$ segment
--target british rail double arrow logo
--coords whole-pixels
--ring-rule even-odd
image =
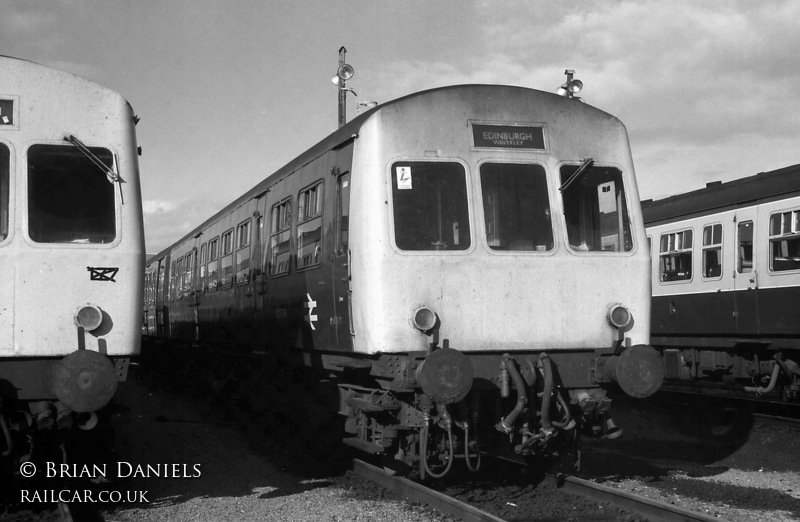
[[[87,269],[90,273],[90,281],[105,281],[116,282],[115,278],[119,270],[119,267],[87,267]]]
[[[308,309],[308,314],[305,318],[309,324],[312,330],[316,330],[314,322],[318,320],[318,316],[312,313],[317,306],[317,302],[307,293],[307,297],[308,301],[303,303],[303,307]]]

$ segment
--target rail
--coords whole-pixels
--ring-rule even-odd
[[[582,479],[561,474],[547,474],[544,479],[565,492],[603,503],[608,503],[645,517],[652,522],[725,522],[725,520],[646,497],[636,495],[626,491],[613,488]],[[353,459],[353,469],[359,476],[372,481],[410,501],[423,503],[443,513],[467,522],[505,522],[505,519],[496,516],[405,478],[387,474],[384,470],[360,460]],[[520,521],[525,519],[514,519]]]
[[[357,459],[353,459],[353,470],[360,476],[376,483],[411,501],[424,503],[441,512],[455,517],[466,522],[506,522],[502,519],[448,496],[402,477],[389,475],[382,469]]]
[[[547,480],[555,481],[556,487],[561,488],[567,492],[598,501],[610,503],[646,517],[652,522],[725,522],[724,520],[646,497],[635,495],[629,492],[605,486],[586,480],[560,474],[547,474]]]

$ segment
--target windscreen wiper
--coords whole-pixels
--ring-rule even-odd
[[[119,185],[121,201],[124,205],[124,199],[122,191],[122,185],[125,181],[116,171],[116,169],[109,167],[92,152],[84,143],[74,136],[72,135],[64,138],[64,140],[72,144],[113,182],[117,183]]]
[[[593,165],[594,161],[591,157],[584,160],[584,161],[576,171],[559,187],[559,191],[562,191],[569,187],[578,177],[580,175]]]

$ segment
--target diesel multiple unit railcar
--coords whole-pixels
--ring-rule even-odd
[[[745,395],[798,404],[800,397],[800,311],[797,302],[800,295],[800,164],[724,183],[714,181],[702,189],[656,201],[643,202],[642,206],[652,247],[653,273],[652,343],[662,351],[670,389],[733,396]]]
[[[385,103],[353,119],[147,262],[144,328],[147,337],[184,341],[185,357],[206,358],[218,372],[227,366],[217,355],[226,350],[240,362],[237,370],[225,370],[239,388],[271,390],[256,400],[290,403],[299,408],[310,402],[281,380],[309,378],[288,370],[291,357],[317,373],[345,420],[346,444],[374,453],[388,455],[436,476],[446,473],[458,457],[474,469],[480,452],[504,448],[514,455],[541,455],[574,434],[579,424],[614,426],[605,417],[611,403],[603,388],[616,382],[633,396],[644,397],[657,390],[664,372],[657,354],[649,345],[649,256],[626,129],[617,118],[574,99],[520,87],[471,85],[429,90]]]
[[[33,434],[77,428],[76,413],[86,414],[85,429],[95,423],[94,413],[110,401],[120,380],[125,380],[129,358],[139,352],[144,254],[144,244],[134,117],[130,105],[118,94],[85,79],[24,60],[0,56],[0,287],[0,379],[2,395],[1,420],[8,454],[14,441],[12,428],[31,429]]]

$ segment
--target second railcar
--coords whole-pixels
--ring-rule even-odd
[[[77,76],[25,60],[0,56],[0,279],[0,386],[3,435],[14,438],[6,427],[13,426],[32,436],[75,426],[75,413],[92,414],[110,402],[120,381],[125,381],[129,359],[139,353],[144,240],[134,112],[120,94]],[[33,416],[33,431],[28,433],[25,421],[14,421],[19,410]],[[25,453],[18,440],[16,445],[9,438],[7,452],[19,456]]]
[[[374,453],[386,453],[422,466],[429,473],[444,473],[456,456],[476,451],[504,446],[524,455],[546,452],[559,437],[574,432],[577,423],[600,424],[611,403],[602,389],[617,380],[631,395],[645,396],[657,390],[663,369],[649,344],[649,259],[626,130],[618,119],[578,101],[531,89],[469,84],[421,92],[382,105],[354,119],[220,211],[147,263],[146,335],[208,346],[240,345],[264,358],[284,347],[336,386],[337,409],[345,418],[349,444]]]
[[[652,344],[662,350],[666,367],[666,378],[680,389],[720,395],[760,397],[798,404],[800,399],[800,309],[795,304],[800,296],[800,164],[724,183],[709,183],[705,188],[656,201],[643,202],[644,216],[652,246],[653,293]]]

